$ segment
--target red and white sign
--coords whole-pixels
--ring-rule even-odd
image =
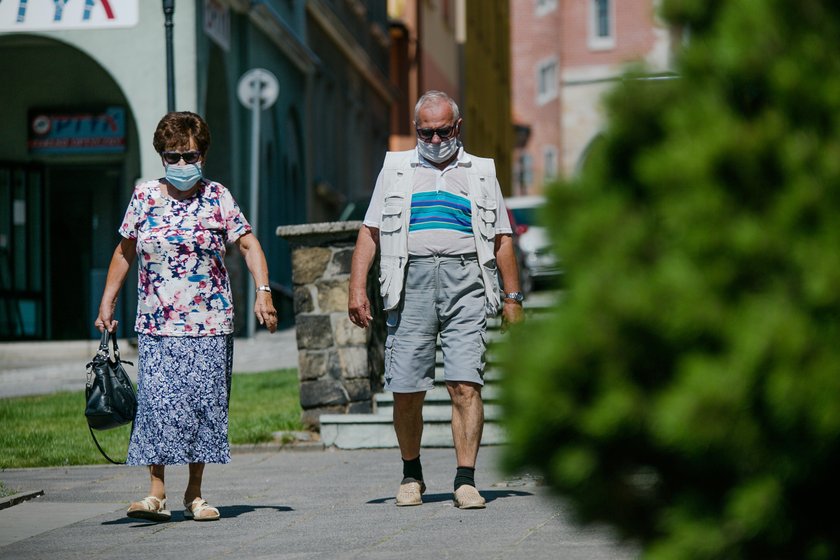
[[[79,29],[98,29],[128,27],[137,25],[139,18],[139,0],[0,0],[0,32],[20,32]]]

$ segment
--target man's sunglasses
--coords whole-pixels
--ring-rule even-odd
[[[428,128],[416,128],[417,133],[420,138],[425,141],[431,141],[436,134],[441,140],[448,139],[454,132],[456,128],[455,126],[448,126],[436,129]]]
[[[188,151],[183,153],[174,151],[164,151],[160,154],[168,164],[177,164],[182,158],[186,164],[193,164],[197,162],[202,155],[200,151]]]

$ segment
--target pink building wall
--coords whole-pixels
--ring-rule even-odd
[[[517,125],[530,127],[530,135],[524,147],[517,148],[514,154],[514,178],[512,192],[517,195],[533,194],[541,192],[543,184],[559,171],[557,163],[561,146],[561,132],[560,128],[561,104],[559,85],[562,40],[561,11],[558,7],[544,13],[538,13],[535,0],[511,0],[511,55],[513,120]],[[552,61],[556,62],[555,94],[541,97],[538,90],[539,66]],[[546,169],[546,152],[553,153],[554,169]]]

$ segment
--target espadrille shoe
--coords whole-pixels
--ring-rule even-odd
[[[426,487],[423,481],[419,481],[415,479],[406,477],[401,483],[396,498],[396,506],[413,506],[422,504],[422,495],[425,491]]]
[[[486,502],[474,486],[466,485],[461,485],[454,493],[454,505],[461,509],[481,509],[486,507]]]

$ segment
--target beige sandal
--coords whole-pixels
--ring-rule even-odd
[[[143,519],[157,522],[170,520],[171,516],[171,512],[166,509],[166,499],[159,499],[154,496],[148,496],[140,501],[131,503],[127,512],[127,516],[131,518]]]
[[[189,505],[185,499],[184,503],[185,509],[183,514],[186,519],[192,519],[196,521],[207,521],[218,520],[220,517],[220,513],[218,509],[209,505],[207,501],[200,497],[196,497]]]

